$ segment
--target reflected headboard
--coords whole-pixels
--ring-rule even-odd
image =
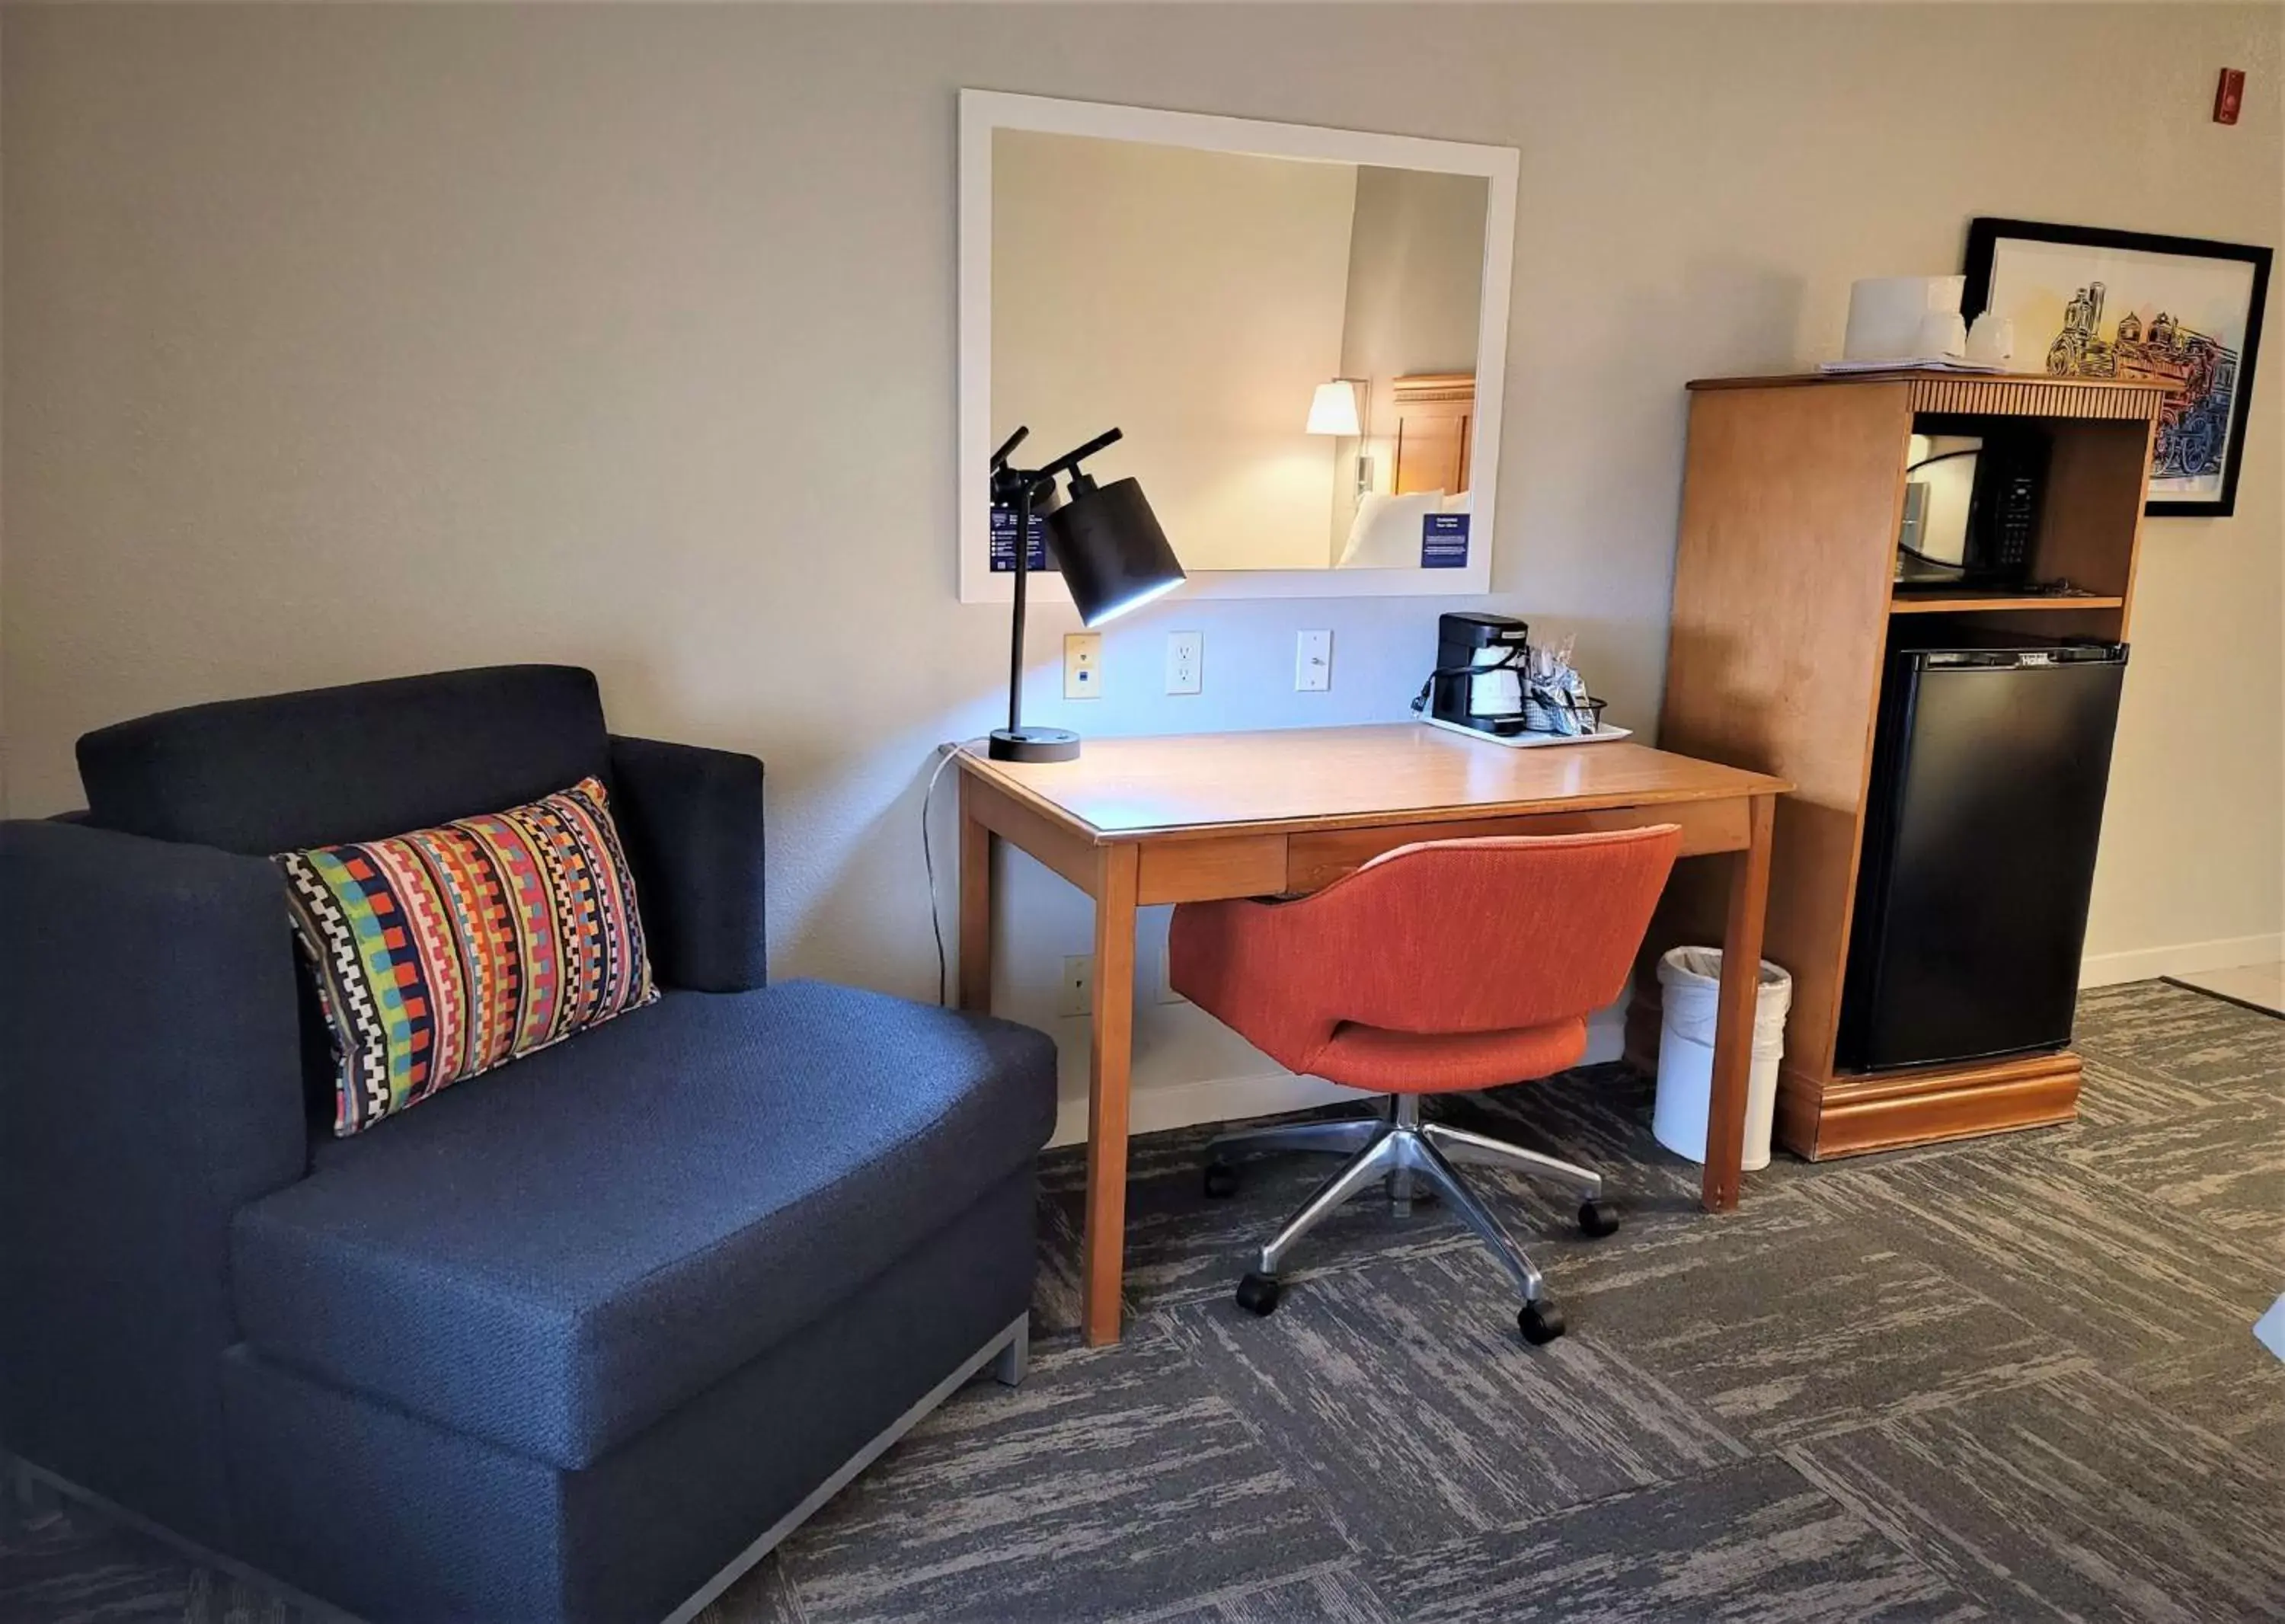
[[[1393,490],[1397,494],[1439,490],[1453,494],[1468,490],[1475,385],[1475,377],[1468,373],[1406,375],[1393,380],[1395,420]]]

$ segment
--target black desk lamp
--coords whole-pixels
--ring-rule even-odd
[[[1030,528],[1034,511],[1044,513],[1047,541],[1085,624],[1096,627],[1175,588],[1186,577],[1135,478],[1128,477],[1101,487],[1080,469],[1080,463],[1123,437],[1116,428],[1038,469],[1013,469],[1007,459],[1029,432],[1020,426],[991,457],[991,500],[1015,512],[1014,607],[1008,726],[990,734],[987,754],[991,759],[1038,763],[1072,760],[1080,754],[1080,735],[1067,729],[1022,726],[1021,706]],[[1057,475],[1069,475],[1069,499],[1058,502],[1054,484]]]

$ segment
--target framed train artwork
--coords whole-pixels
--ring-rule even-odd
[[[2269,247],[2061,224],[1978,216],[1969,224],[1963,310],[1993,310],[2013,321],[2017,371],[2070,376],[2160,379],[2176,388],[2159,428],[2147,512],[2153,516],[2226,516],[2234,512],[2272,255]]]

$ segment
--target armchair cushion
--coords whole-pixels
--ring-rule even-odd
[[[319,847],[281,854],[294,922],[330,1032],[336,1135],[354,1134],[453,1084],[651,1001],[656,996],[634,886],[601,781],[592,778],[535,803],[377,841]]]
[[[289,849],[379,838],[533,800],[609,770],[608,735],[593,674],[572,666],[520,665],[467,670],[189,707],[114,725],[82,736],[76,749],[91,822],[101,828],[263,857]]]
[[[321,1144],[311,1177],[242,1209],[233,1229],[233,1283],[245,1338],[266,1358],[566,1469],[578,1469],[834,1307],[1033,1157],[1053,1126],[1053,1045],[1029,1029],[844,987],[802,982],[736,995],[681,992],[503,1069],[482,1088],[453,1090],[370,1134]]]

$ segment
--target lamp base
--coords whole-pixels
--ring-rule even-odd
[[[1080,737],[1073,731],[1049,727],[1026,727],[1019,730],[996,729],[989,734],[987,754],[989,759],[1030,763],[1062,762],[1075,759],[1080,755]]]

